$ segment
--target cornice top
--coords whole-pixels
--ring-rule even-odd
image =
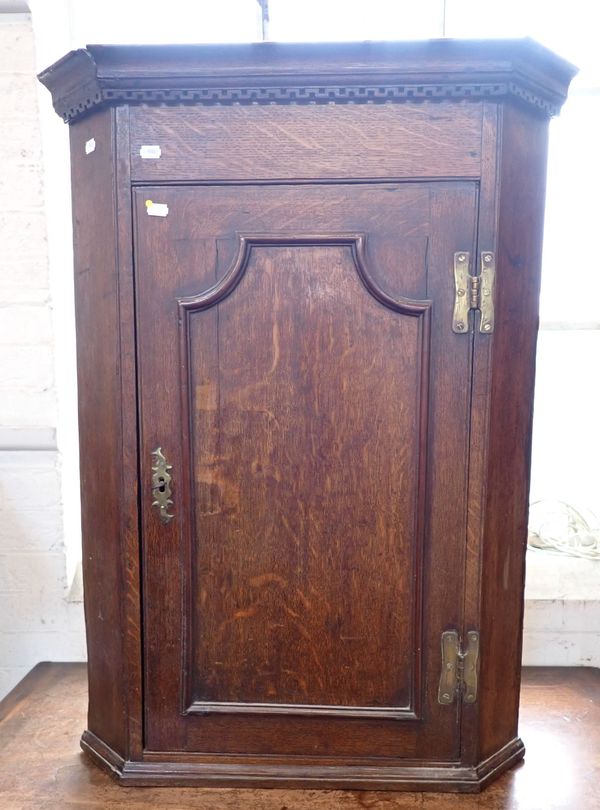
[[[40,80],[51,92],[55,111],[68,123],[97,106],[109,104],[167,104],[172,103],[221,104],[392,103],[450,99],[513,98],[548,116],[559,112],[576,68],[532,40],[438,40],[403,42],[315,43],[264,43],[225,45],[133,46],[93,45],[71,52],[39,75]]]

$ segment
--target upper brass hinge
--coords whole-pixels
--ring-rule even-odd
[[[450,704],[454,702],[456,695],[461,694],[464,703],[475,703],[477,695],[479,644],[479,633],[475,631],[468,631],[466,650],[462,647],[458,632],[453,630],[443,632],[441,638],[442,664],[437,701],[441,704]]]
[[[452,328],[455,333],[463,334],[469,331],[469,310],[480,310],[479,331],[485,334],[493,333],[494,323],[494,295],[495,273],[495,257],[493,252],[483,250],[481,254],[480,275],[470,275],[470,252],[462,251],[454,254],[455,299]]]

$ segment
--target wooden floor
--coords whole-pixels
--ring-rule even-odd
[[[121,788],[88,761],[79,750],[79,737],[85,723],[86,699],[85,664],[40,664],[0,705],[0,810],[96,810],[100,808],[147,810],[154,807],[163,810],[315,810],[338,808],[345,810],[391,810],[395,808],[420,808],[430,810],[481,808],[527,810],[600,810],[600,669],[525,669],[521,706],[521,734],[527,748],[525,763],[503,776],[481,795],[430,794],[369,792],[174,788]]]

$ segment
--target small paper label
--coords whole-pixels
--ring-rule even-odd
[[[96,146],[96,142],[94,138],[91,138],[85,142],[85,154],[88,155],[95,151]]]
[[[146,200],[145,204],[146,206],[148,216],[167,217],[169,210],[168,205],[163,203],[155,203],[150,200]]]
[[[161,147],[158,145],[141,145],[139,152],[141,159],[159,159],[161,156]]]

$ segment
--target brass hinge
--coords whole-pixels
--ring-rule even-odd
[[[467,645],[466,650],[462,649],[458,631],[452,630],[443,632],[441,637],[442,665],[438,694],[438,703],[445,705],[453,703],[457,694],[461,693],[463,702],[468,703],[475,703],[477,695],[478,663],[479,651],[479,632],[470,630],[467,634]]]
[[[489,251],[482,251],[481,257],[480,275],[469,275],[470,255],[466,250],[454,254],[455,299],[452,328],[455,333],[462,334],[469,331],[469,310],[480,310],[480,316],[479,331],[485,334],[493,333],[494,321],[494,302],[495,260],[494,253]]]

